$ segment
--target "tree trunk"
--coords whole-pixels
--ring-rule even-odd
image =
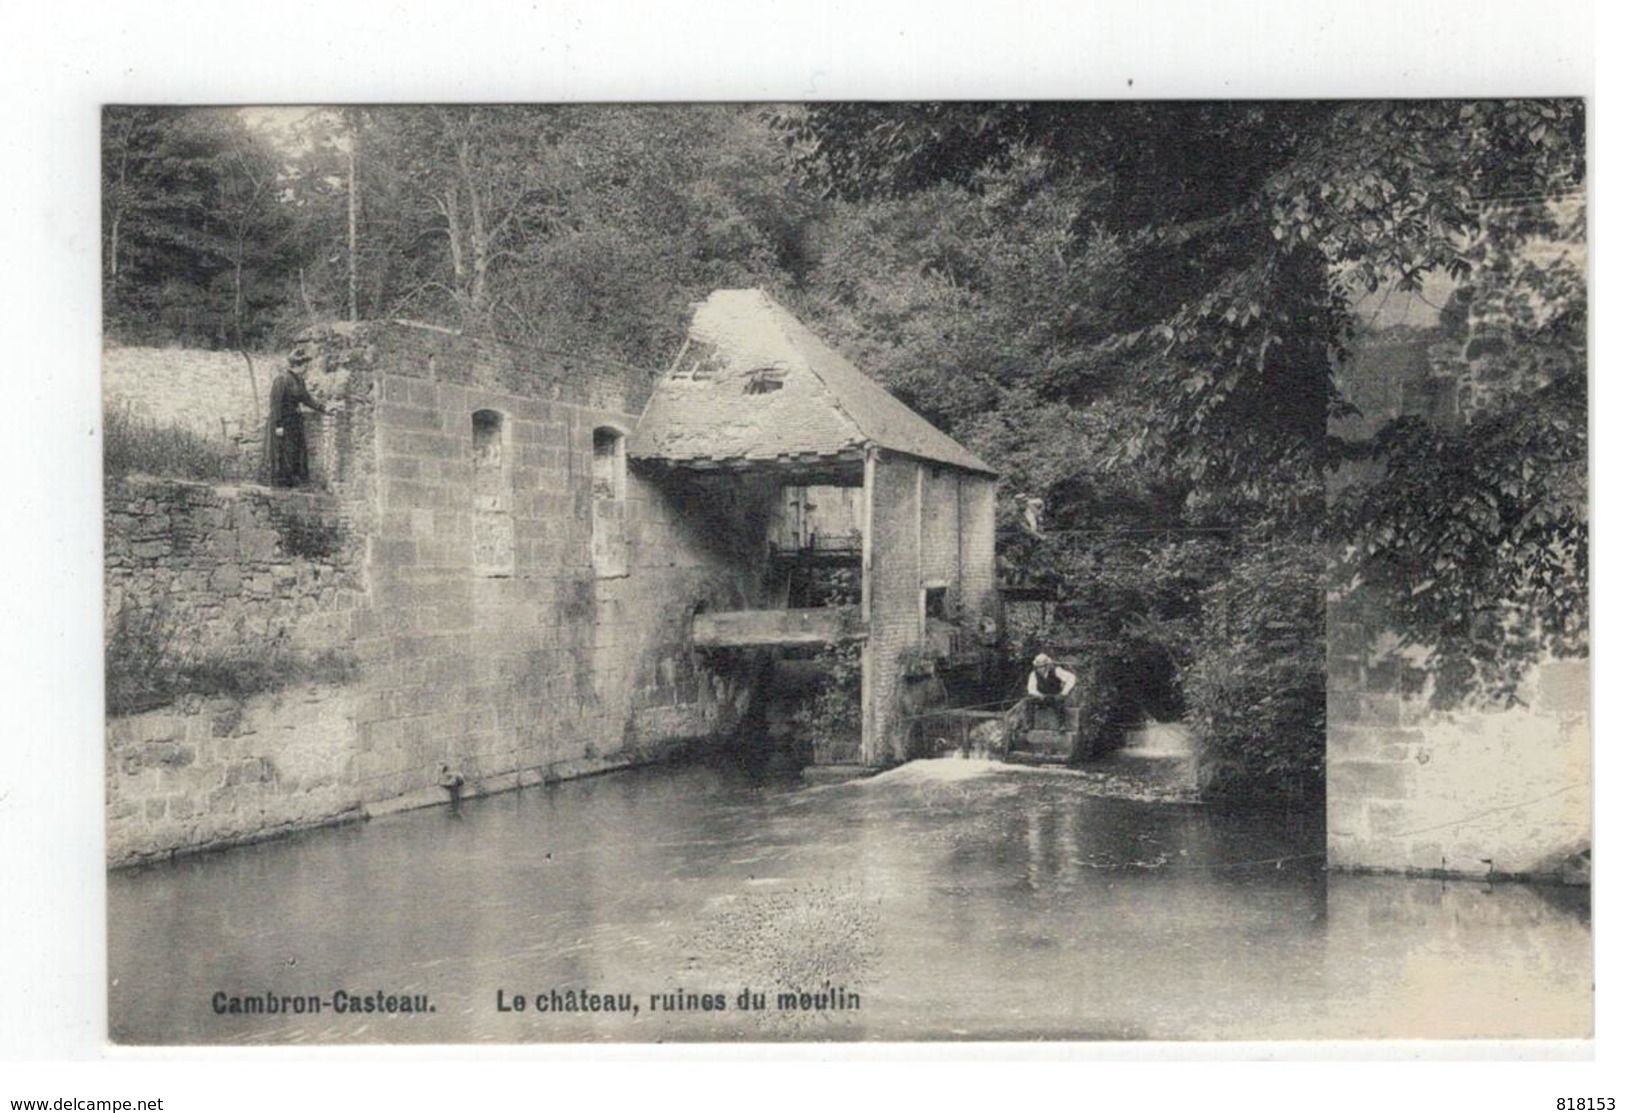
[[[244,239],[239,235],[233,260],[233,322],[234,344],[240,350],[244,349],[243,322],[243,259],[246,248]]]
[[[358,318],[357,289],[357,247],[358,201],[355,145],[358,137],[353,129],[347,147],[347,214],[348,230],[347,237],[348,259],[347,290],[347,317],[350,322],[355,322]],[[303,291],[303,274],[301,269],[301,288]]]
[[[487,232],[486,214],[466,135],[459,139],[456,147],[458,172],[461,191],[467,195],[469,206],[469,269],[466,312],[476,319],[483,317],[486,310],[488,276],[491,259],[491,249]]]
[[[465,291],[464,286],[467,270],[464,248],[462,222],[457,191],[454,187],[447,189],[440,201],[441,210],[447,221],[447,233],[450,246],[452,268],[454,281],[453,288],[460,300],[464,297]]]
[[[119,167],[112,211],[109,221],[109,251],[108,266],[109,288],[111,296],[116,299],[118,289],[120,232],[125,205],[130,147],[135,126],[135,118],[132,112],[126,119],[123,135],[120,142]]]
[[[257,377],[252,359],[247,351],[243,349],[238,349],[247,364],[251,395],[253,402],[252,415],[257,426],[260,422],[260,412],[259,408],[260,398],[257,383]]]

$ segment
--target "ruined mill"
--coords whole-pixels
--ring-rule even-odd
[[[160,609],[201,652],[248,637],[269,640],[286,659],[343,661],[298,687],[241,702],[199,698],[112,721],[108,837],[115,862],[250,839],[291,828],[444,800],[448,778],[470,792],[497,791],[660,758],[736,730],[779,657],[844,644],[861,657],[861,733],[812,759],[879,767],[911,757],[917,712],[943,697],[937,671],[975,668],[993,654],[1000,622],[994,567],[995,478],[990,467],[900,403],[760,290],[719,290],[696,308],[685,345],[661,377],[617,365],[509,349],[434,327],[392,321],[311,329],[290,355],[330,413],[310,416],[311,485],[296,490],[127,476],[108,482],[108,616]],[[245,446],[257,430],[242,419]]]

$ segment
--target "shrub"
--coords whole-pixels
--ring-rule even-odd
[[[116,614],[104,648],[107,710],[112,715],[132,714],[162,706],[174,698],[178,667],[172,643],[176,628],[165,607],[159,606],[141,607],[125,606]]]
[[[219,644],[183,649],[180,622],[166,605],[126,606],[117,613],[105,647],[107,713],[111,715],[134,714],[166,705],[185,695],[222,696],[238,699],[301,684],[341,684],[351,682],[359,671],[354,653],[329,648],[314,654],[289,645],[285,629],[257,636],[239,629],[233,638]]]
[[[139,417],[129,406],[104,408],[103,432],[104,472],[109,476],[140,474],[196,480],[238,480],[251,478],[246,462],[233,445],[203,436],[180,426],[164,425]]]
[[[1123,674],[1125,659],[1121,654],[1112,653],[1067,663],[1078,679],[1070,699],[1079,712],[1080,742],[1078,757],[1082,759],[1099,756],[1121,748],[1125,742],[1129,731],[1141,721],[1144,711],[1135,691]]]
[[[827,676],[822,684],[794,707],[789,717],[798,737],[811,743],[816,754],[842,756],[854,754],[861,743],[862,725],[861,690],[861,647],[855,644],[825,646],[815,658]]]
[[[273,502],[269,506],[271,522],[279,537],[284,552],[291,556],[322,560],[335,557],[342,551],[345,533],[341,522],[306,508]]]
[[[1183,685],[1196,741],[1199,780],[1204,796],[1239,800],[1313,801],[1324,793],[1325,693],[1324,619],[1325,563],[1322,548],[1308,541],[1275,541],[1239,556],[1227,575],[1203,592],[1203,619]]]

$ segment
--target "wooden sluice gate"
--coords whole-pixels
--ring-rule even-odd
[[[1081,709],[1072,703],[1042,714],[1030,699],[1022,698],[998,703],[926,710],[913,717],[913,750],[921,756],[979,758],[1019,764],[1042,765],[1066,764],[1094,757],[1096,748],[1084,735]]]
[[[937,757],[957,756],[967,758],[1001,759],[1005,756],[1007,737],[1004,721],[1008,712],[994,709],[950,708],[928,712],[916,720],[924,756]]]

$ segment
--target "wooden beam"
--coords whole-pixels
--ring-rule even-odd
[[[705,474],[772,475],[787,483],[802,485],[859,486],[862,481],[863,456],[859,450],[852,449],[826,455],[806,453],[793,456],[716,458],[697,455],[679,458],[650,455],[632,457],[632,463],[647,472],[659,473],[663,472]]]
[[[813,646],[860,640],[868,636],[856,606],[717,612],[701,612],[693,617],[692,642],[696,648],[738,648],[784,646]]]

